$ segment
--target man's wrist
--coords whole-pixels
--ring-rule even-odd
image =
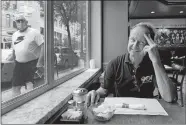
[[[162,65],[161,61],[154,61],[156,62],[152,62],[153,67],[156,69],[156,67],[164,68],[163,67],[163,63]]]
[[[6,58],[7,61],[14,61],[14,58]]]
[[[101,87],[96,90],[96,91],[100,96],[101,97],[103,98],[107,96],[108,93],[107,90]]]
[[[152,64],[155,64],[162,65],[161,60],[157,59],[156,61],[152,61]]]

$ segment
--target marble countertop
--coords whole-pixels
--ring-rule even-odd
[[[89,69],[75,77],[56,87],[34,99],[11,111],[7,113],[2,116],[2,124],[38,124],[36,123],[42,124],[46,122],[46,120],[47,120],[61,108],[61,106],[65,104],[66,102],[63,100],[67,99],[68,96],[71,95],[72,91],[80,86],[85,82],[92,76],[97,72],[100,70],[98,69],[93,69],[95,70]]]

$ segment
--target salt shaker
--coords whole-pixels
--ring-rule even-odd
[[[75,109],[75,100],[69,100],[68,103],[68,109]]]

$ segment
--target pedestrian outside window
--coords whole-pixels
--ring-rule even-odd
[[[23,104],[25,99],[24,96],[27,97],[26,99],[30,100],[34,97],[47,91],[51,88],[56,86],[86,70],[87,66],[89,51],[88,46],[88,17],[90,16],[88,10],[88,1],[7,1],[2,1],[2,36],[3,41],[1,44],[2,55],[1,62],[1,79],[2,101],[2,107],[7,107],[2,109],[2,115],[16,107],[9,105],[11,103],[12,105]],[[7,25],[7,12],[10,16],[10,25]],[[28,32],[33,33],[31,37],[26,35]],[[62,11],[67,14],[59,14]],[[65,10],[60,10],[61,8],[65,8]],[[17,7],[12,7],[16,4]],[[53,62],[50,62],[52,58]]]
[[[38,61],[41,51],[41,46],[45,46],[46,41],[45,39],[45,35],[40,33],[40,29],[44,29],[45,27],[44,9],[44,1],[12,1],[6,2],[8,1],[2,1],[2,39],[3,37],[2,46],[1,71],[1,81],[2,99],[2,103],[12,99],[17,96],[24,94],[46,83],[45,68],[45,57],[42,65],[40,68],[37,67]],[[10,58],[14,49],[15,51],[16,58]],[[21,26],[24,30],[24,26],[29,28],[25,28],[25,31],[21,32]],[[33,31],[36,33],[32,33],[30,37],[27,35]],[[15,74],[21,74],[19,76]]]

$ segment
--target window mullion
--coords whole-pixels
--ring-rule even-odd
[[[86,26],[86,30],[87,30],[86,34],[87,38],[86,36],[87,43],[86,46],[87,50],[86,48],[86,53],[88,53],[86,56],[86,63],[85,61],[86,65],[86,68],[89,68],[89,64],[91,53],[91,31],[90,33],[91,25],[91,16],[90,15],[91,11],[90,4],[92,2],[88,1],[86,3],[86,12],[87,10],[86,19],[86,23],[87,21]]]
[[[45,34],[46,42],[45,46],[46,48],[45,55],[46,63],[45,68],[46,70],[47,84],[49,84],[53,83],[54,78],[53,73],[54,75],[53,71],[54,72],[53,68],[54,64],[54,58],[53,54],[52,54],[54,50],[53,51],[53,47],[52,47],[54,43],[53,44],[54,38],[53,39],[54,33],[53,30],[54,32],[53,28],[54,30],[53,22],[53,2],[51,1],[47,1],[45,7],[46,8],[47,8],[45,12],[45,22],[46,20],[45,25],[46,29],[45,32],[46,36]]]

